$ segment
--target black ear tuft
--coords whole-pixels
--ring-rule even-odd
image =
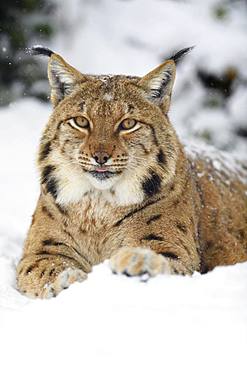
[[[32,47],[33,48],[28,49],[28,53],[32,55],[42,55],[46,56],[51,57],[52,53],[53,54],[55,53],[51,50],[47,48],[40,45],[36,45]]]
[[[194,49],[194,46],[190,46],[192,47],[185,48],[179,51],[173,55],[169,58],[167,59],[172,60],[177,64],[180,60],[180,59],[186,55],[187,54]]]

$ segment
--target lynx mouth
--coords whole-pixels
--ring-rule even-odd
[[[83,169],[86,173],[97,180],[103,181],[106,180],[116,177],[122,173],[122,170],[118,169],[114,170],[115,169],[110,168],[110,166],[93,166],[93,168],[89,169]]]
[[[99,180],[105,180],[113,177],[118,175],[119,174],[121,173],[119,172],[114,172],[106,170],[103,171],[99,170],[95,170],[93,171],[89,171],[90,174],[94,177]]]

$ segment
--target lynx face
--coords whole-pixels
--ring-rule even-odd
[[[46,160],[52,167],[51,175],[56,185],[56,200],[62,204],[79,201],[83,195],[96,189],[104,192],[106,197],[112,196],[117,203],[124,205],[141,202],[148,193],[153,191],[148,188],[160,187],[162,182],[167,183],[174,174],[177,155],[176,150],[175,135],[166,115],[169,107],[171,90],[174,78],[174,62],[168,61],[143,78],[123,76],[99,76],[83,75],[76,71],[58,56],[53,54],[49,67],[49,76],[52,89],[52,100],[55,108],[42,139],[39,160],[43,179],[47,166],[43,167]],[[45,159],[43,153],[48,145],[49,152]]]

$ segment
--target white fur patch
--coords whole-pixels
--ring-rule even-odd
[[[55,174],[58,181],[58,190],[57,203],[64,205],[71,203],[78,203],[86,193],[92,189],[92,186],[88,180],[84,175],[82,170],[78,169],[71,164],[65,162],[65,161],[59,153],[52,151],[52,161],[56,166],[56,170]]]
[[[113,96],[111,94],[107,93],[103,96],[103,99],[106,101],[112,101],[113,100]]]
[[[87,192],[94,193],[99,197],[101,197],[110,203],[121,206],[127,206],[133,204],[140,203],[144,200],[144,195],[140,188],[140,184],[136,181],[131,180],[128,176],[121,176],[119,179],[114,177],[106,180],[99,180],[88,174],[79,174],[73,170],[63,169],[60,168],[57,172],[59,179],[59,187],[57,201],[59,204],[63,205],[80,202]]]
[[[69,163],[57,152],[53,150],[51,157],[52,162],[56,167],[55,175],[58,181],[58,189],[57,202],[61,205],[75,204],[81,202],[83,197],[88,193],[97,195],[97,196],[112,204],[122,206],[127,206],[133,204],[142,203],[144,196],[141,186],[141,180],[143,177],[143,173],[135,171],[127,171],[119,176],[114,177],[104,180],[99,180],[88,173],[84,173],[81,168]]]
[[[144,197],[143,191],[140,188],[140,181],[126,174],[113,188],[115,192],[115,199],[114,199],[116,203],[122,206],[127,206],[133,204],[140,203],[143,201]]]
[[[86,177],[79,174],[76,171],[70,170],[63,171],[61,168],[56,172],[59,174],[59,186],[57,200],[58,204],[65,205],[71,203],[76,203],[80,202],[82,198],[87,192],[91,190],[92,187],[90,183],[86,178]],[[65,178],[65,172],[67,176]]]

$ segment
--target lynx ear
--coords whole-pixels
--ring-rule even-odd
[[[163,112],[166,113],[168,112],[170,104],[172,90],[175,78],[176,70],[176,64],[188,53],[193,50],[194,46],[182,49],[170,57],[162,64],[142,78],[139,82],[139,86],[141,86],[146,92],[148,99],[159,105]]]
[[[51,89],[51,100],[53,105],[55,106],[73,91],[77,83],[80,82],[86,81],[86,77],[74,68],[67,63],[61,56],[46,48],[40,46],[36,46],[31,49],[33,55],[43,55],[51,57],[48,64],[48,76]]]
[[[162,110],[166,113],[169,109],[171,93],[172,93],[172,88],[174,83],[176,71],[175,62],[172,60],[168,60],[142,78],[138,84],[144,89],[146,93],[146,97],[154,103],[160,106]]]

